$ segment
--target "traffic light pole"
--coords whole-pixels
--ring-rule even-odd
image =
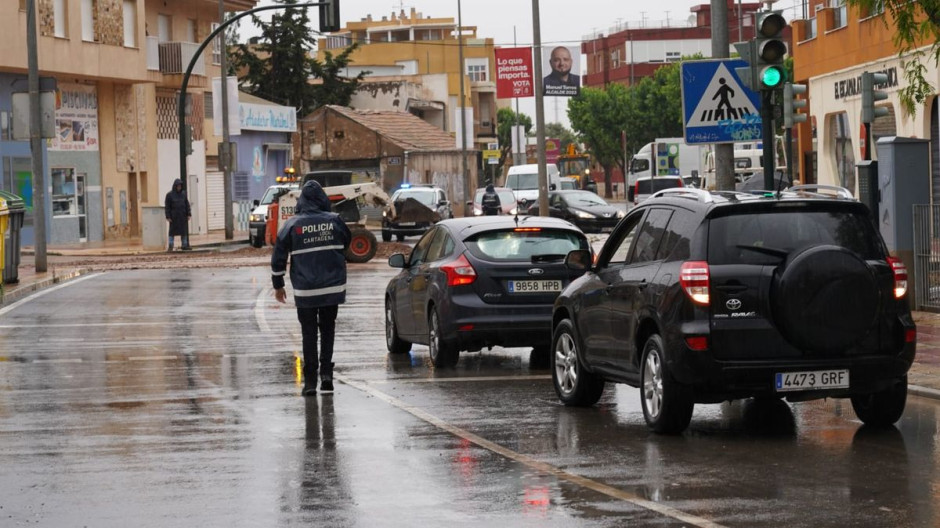
[[[773,90],[761,90],[762,99],[761,103],[762,133],[762,163],[764,174],[764,188],[769,190],[774,188],[774,173],[775,169],[774,158],[774,120],[773,97]]]

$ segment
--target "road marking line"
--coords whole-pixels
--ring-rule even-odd
[[[261,290],[256,298],[254,310],[255,319],[263,335],[271,334],[271,329],[267,322],[264,312],[264,303],[269,296],[269,288],[266,287]]]
[[[504,381],[507,380],[517,381],[536,380],[551,380],[551,375],[524,375],[516,376],[509,375],[505,376],[491,376],[473,377],[451,378],[425,378],[413,379],[401,378],[384,380],[368,381],[365,382],[374,385],[397,383],[435,383],[458,382]]]
[[[81,363],[83,360],[80,358],[62,358],[60,359],[37,359],[33,360],[33,363]]]
[[[618,489],[566,471],[523,454],[518,453],[470,432],[450,424],[429,413],[382,392],[366,383],[358,382],[341,375],[334,374],[335,378],[343,383],[362,391],[458,437],[531,468],[559,479],[635,505],[640,507],[700,528],[725,528],[723,525],[641,497],[635,494]]]
[[[11,311],[22,304],[53,292],[57,290],[83,281],[101,275],[100,273],[94,273],[66,281],[52,287],[39,290],[15,302],[4,308],[0,309],[0,317]]]
[[[171,360],[176,360],[180,358],[177,356],[135,356],[131,357],[127,357],[127,361],[148,361]]]

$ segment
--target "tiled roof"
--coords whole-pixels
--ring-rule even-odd
[[[346,107],[334,105],[326,107],[337,112],[385,137],[406,150],[429,151],[458,151],[455,138],[448,133],[407,112],[401,112],[381,110],[356,110]]]

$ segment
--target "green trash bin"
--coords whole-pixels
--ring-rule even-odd
[[[3,235],[4,240],[3,247],[4,259],[3,257],[2,281],[6,284],[19,283],[18,270],[21,260],[21,232],[25,217],[25,202],[21,197],[6,191],[0,191],[0,196],[6,203],[8,211],[7,228]]]

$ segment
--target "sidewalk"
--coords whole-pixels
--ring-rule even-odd
[[[32,247],[23,247],[21,264],[18,270],[19,283],[4,285],[4,293],[0,307],[9,306],[34,292],[77,277],[89,272],[73,259],[63,265],[53,264],[52,259],[56,257],[92,257],[127,256],[165,253],[165,250],[144,250],[141,239],[132,239],[51,246],[47,246],[47,272],[37,273],[34,268],[34,253]],[[914,318],[917,324],[917,352],[915,362],[909,373],[909,394],[940,400],[940,314],[924,312],[914,312]],[[226,240],[223,232],[214,232],[207,235],[192,235],[189,240],[194,251],[212,251],[229,245],[247,245],[247,232],[235,232],[233,240]]]

